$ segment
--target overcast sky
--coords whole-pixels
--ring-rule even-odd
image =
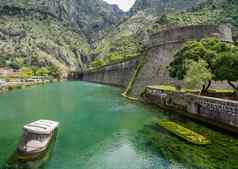
[[[135,2],[137,0],[103,0],[111,4],[118,4],[118,5],[122,10],[127,11],[130,9]]]

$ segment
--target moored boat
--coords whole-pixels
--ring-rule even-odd
[[[59,123],[54,121],[46,120],[39,120],[28,124],[23,127],[23,132],[21,140],[17,148],[17,152],[19,156],[20,159],[25,159],[25,160],[39,157],[40,155],[48,149],[49,145],[55,134],[57,130]]]

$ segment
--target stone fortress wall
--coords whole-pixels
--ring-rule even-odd
[[[163,31],[153,35],[151,35],[150,39],[146,42],[146,46],[148,50],[146,55],[141,59],[145,59],[145,63],[138,76],[136,79],[131,91],[130,95],[136,97],[143,91],[146,86],[151,85],[171,84],[178,85],[182,86],[182,82],[176,80],[170,77],[169,73],[167,68],[174,58],[174,56],[177,52],[183,45],[185,41],[192,40],[197,40],[208,37],[216,36],[223,41],[232,42],[232,34],[231,29],[227,26],[223,25],[219,26],[213,25],[198,25],[192,26],[180,27],[168,30]],[[217,83],[212,83],[219,87],[225,84]]]
[[[110,65],[96,70],[92,70],[87,72],[85,72],[81,75],[80,80],[98,83],[107,84],[124,87],[125,88],[130,80],[136,67],[138,62],[137,59],[133,59],[126,62]]]

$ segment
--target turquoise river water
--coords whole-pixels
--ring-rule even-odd
[[[108,86],[83,82],[63,82],[41,86],[33,87],[0,94],[0,166],[3,166],[14,152],[18,143],[21,133],[21,129],[23,125],[29,122],[40,119],[49,119],[59,121],[60,125],[56,141],[52,150],[51,157],[40,167],[43,169],[188,169],[192,168],[213,169],[218,168],[229,169],[238,168],[238,140],[236,136],[228,135],[204,125],[185,118],[161,111],[155,107],[129,101],[120,95],[121,89]],[[153,124],[156,119],[163,119],[170,118],[194,130],[207,136],[213,143],[205,147],[192,145],[174,136]]]

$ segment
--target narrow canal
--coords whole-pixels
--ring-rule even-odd
[[[238,138],[229,134],[225,134],[221,131],[190,120],[172,113],[163,112],[152,106],[147,106],[140,103],[131,102],[120,96],[121,89],[113,87],[83,82],[66,82],[62,83],[33,87],[0,94],[0,166],[3,166],[14,151],[21,135],[21,129],[24,124],[39,119],[49,119],[61,122],[56,142],[51,156],[42,168],[45,169],[194,169],[238,169]],[[205,146],[199,146],[190,144],[171,134],[161,128],[155,123],[159,119],[171,119],[207,137],[212,143]],[[36,167],[32,163],[32,169]]]

